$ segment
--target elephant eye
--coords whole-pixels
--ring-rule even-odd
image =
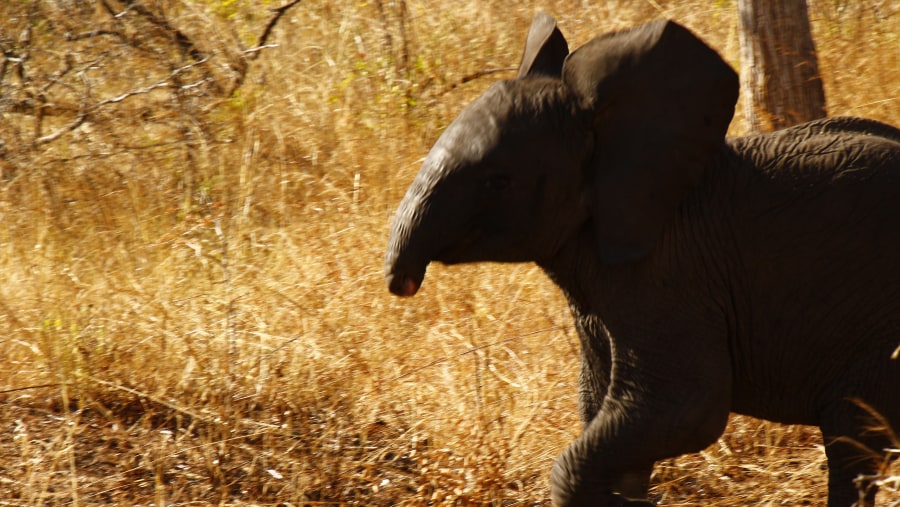
[[[505,175],[492,175],[485,180],[485,187],[489,190],[493,191],[497,191],[502,190],[508,187],[510,183],[510,178]]]

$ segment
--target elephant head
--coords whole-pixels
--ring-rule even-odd
[[[431,260],[448,264],[482,261],[512,262],[543,261],[551,258],[588,223],[595,237],[597,254],[604,263],[630,263],[649,255],[683,200],[721,148],[734,110],[738,87],[736,74],[715,52],[683,27],[671,21],[659,21],[593,39],[572,53],[552,17],[539,13],[531,25],[517,78],[496,83],[460,113],[436,142],[400,205],[390,235],[386,258],[386,279],[392,293],[405,297],[417,293]]]

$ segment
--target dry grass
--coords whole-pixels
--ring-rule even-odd
[[[0,47],[24,63],[25,77],[6,67],[0,105],[0,352],[0,420],[7,436],[0,443],[0,505],[547,505],[548,471],[553,459],[580,430],[575,410],[577,344],[564,301],[532,265],[432,268],[420,295],[411,301],[390,298],[382,281],[382,258],[389,217],[431,143],[459,109],[505,71],[464,82],[473,74],[516,66],[525,30],[538,7],[556,14],[573,47],[600,33],[664,15],[679,20],[699,33],[738,67],[734,1],[562,2],[306,1],[287,11],[256,60],[241,59],[239,50],[251,47],[277,4],[266,0],[240,2],[163,0],[115,19],[94,1],[13,1],[0,6]],[[716,446],[657,466],[652,494],[666,505],[823,505],[825,464],[818,436],[808,428],[784,427],[738,416]],[[874,6],[819,0],[811,8],[831,113],[863,115],[900,125],[900,8],[888,1]],[[121,36],[70,37],[92,27],[116,28]],[[193,58],[182,44],[185,38],[201,53]],[[167,85],[104,103],[161,82]],[[40,101],[46,113],[39,120],[33,106]],[[91,114],[75,125],[86,106]]]

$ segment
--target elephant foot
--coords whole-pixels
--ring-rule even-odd
[[[551,473],[551,494],[553,505],[557,507],[654,507],[656,504],[646,499],[635,499],[646,495],[650,471],[649,466],[646,470],[612,473],[599,470],[585,459],[575,443],[564,451],[553,467]]]
[[[610,496],[612,497],[609,503],[610,507],[655,507],[657,504],[645,499],[630,499],[616,493],[614,493]]]
[[[609,493],[598,497],[588,498],[585,497],[573,498],[561,501],[558,497],[554,497],[553,505],[557,507],[652,507],[656,507],[656,504],[646,499],[629,499],[617,493]]]

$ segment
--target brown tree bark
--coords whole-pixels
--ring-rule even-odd
[[[806,0],[738,0],[741,67],[741,87],[749,132],[762,132],[776,130],[826,116],[825,97],[819,72],[815,46],[811,33]]]

